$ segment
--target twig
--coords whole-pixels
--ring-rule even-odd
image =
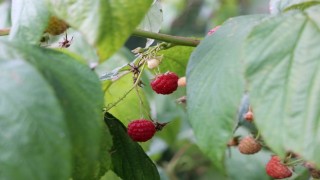
[[[177,45],[188,46],[196,47],[200,42],[200,40],[194,38],[190,38],[178,36],[174,36],[160,33],[156,33],[142,30],[138,29],[137,29],[131,34],[134,36],[136,36],[148,38],[162,41],[170,43]]]

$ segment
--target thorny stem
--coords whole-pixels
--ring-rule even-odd
[[[138,85],[139,81],[140,83],[141,76],[146,64],[146,61],[145,61],[139,74],[133,86],[119,99],[111,105],[112,106],[107,107],[105,111],[109,111],[110,109],[114,107],[119,103]]]
[[[200,42],[200,40],[194,38],[190,38],[178,36],[174,36],[160,33],[156,33],[142,30],[138,29],[136,29],[133,33],[132,35],[135,36],[143,37],[153,39],[162,41],[171,43],[177,45],[185,46],[189,46],[196,47]]]

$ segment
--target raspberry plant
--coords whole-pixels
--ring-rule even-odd
[[[52,0],[13,0],[9,6],[10,1],[0,1],[1,8],[5,2],[12,13],[10,27],[0,26],[0,179],[153,179],[177,179],[200,178],[199,172],[206,172],[203,176],[225,179],[264,179],[277,178],[306,179],[310,177],[318,178],[320,165],[319,128],[319,88],[318,84],[320,52],[318,45],[320,41],[320,0],[270,0],[269,14],[255,14],[230,18],[221,24],[211,27],[199,37],[185,37],[159,33],[163,19],[162,2],[149,0],[128,0],[114,1],[94,0],[90,1]],[[145,45],[133,48],[131,53],[124,44],[132,36],[144,37],[147,41]],[[135,120],[145,119],[142,125]],[[153,84],[159,78],[161,85]],[[193,174],[191,178],[184,175]]]

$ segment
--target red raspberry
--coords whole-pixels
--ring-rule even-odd
[[[167,72],[167,73],[160,75],[156,76],[156,77],[150,84],[152,88],[156,93],[161,94],[170,94],[176,90],[178,86],[178,80],[179,78],[175,73],[171,72]]]
[[[133,121],[128,124],[127,132],[133,141],[142,142],[144,142],[152,138],[154,135],[156,131],[156,128],[153,122],[149,120],[143,119],[139,119]]]
[[[272,156],[268,163],[267,162],[266,169],[266,173],[273,178],[277,179],[281,179],[290,177],[292,176],[292,172],[291,171],[287,166],[282,163],[280,157],[276,156]]]
[[[239,142],[238,148],[239,150],[242,154],[254,154],[260,151],[262,147],[260,143],[252,137],[250,136],[248,136],[244,138]]]

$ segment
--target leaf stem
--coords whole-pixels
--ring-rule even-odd
[[[134,33],[131,35],[135,36],[149,38],[162,41],[171,43],[177,45],[185,46],[189,46],[196,47],[200,42],[200,40],[194,38],[190,38],[178,36],[174,36],[160,33],[156,33],[142,30],[138,29],[132,32]]]
[[[9,35],[10,31],[10,28],[3,28],[5,29],[0,29],[0,36],[4,36]]]

